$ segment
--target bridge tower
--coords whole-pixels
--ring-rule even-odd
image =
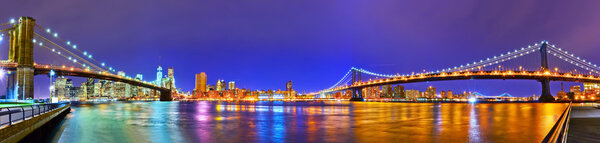
[[[35,19],[28,17],[20,17],[18,23],[13,26],[13,30],[9,32],[10,38],[9,52],[8,59],[10,62],[14,62],[18,64],[17,68],[15,73],[8,76],[7,82],[7,99],[33,99],[34,95],[33,80],[34,73],[33,46],[34,29],[35,23]]]
[[[552,102],[555,100],[553,96],[551,94],[549,84],[550,79],[546,77],[541,79],[540,80],[540,81],[542,85],[542,93],[539,99],[539,101],[546,102]],[[545,72],[549,71],[547,57],[547,49],[548,43],[545,41],[543,41],[541,47],[540,46],[541,58],[541,69],[544,73]]]
[[[362,90],[362,88],[353,88],[349,89],[352,90],[352,96],[350,100],[351,101],[363,101]],[[354,84],[362,81],[361,78],[362,80],[361,72],[354,68],[353,67],[351,72],[352,76],[352,85],[354,85]]]

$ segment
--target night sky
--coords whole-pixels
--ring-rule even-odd
[[[414,1],[394,0],[357,1],[353,0],[337,1],[309,0],[296,1],[266,0],[251,1],[235,0],[206,1],[188,0],[153,1],[143,0],[53,0],[49,1],[14,0],[2,2],[0,10],[0,22],[21,16],[30,16],[36,18],[38,24],[58,32],[62,38],[77,44],[79,48],[92,53],[95,58],[132,76],[139,72],[144,73],[144,80],[156,80],[156,66],[174,67],[177,86],[187,91],[194,89],[194,74],[206,71],[210,85],[218,80],[235,81],[238,87],[256,89],[285,89],[285,82],[293,80],[295,90],[310,92],[329,87],[339,80],[353,65],[381,73],[406,73],[445,68],[475,61],[517,49],[542,40],[546,40],[594,63],[600,63],[600,39],[600,0],[563,1],[533,0],[507,0],[497,1],[463,0],[445,1],[423,0]],[[507,91],[516,96],[528,96],[541,93],[540,82],[515,80],[480,80],[476,81],[453,81],[407,84],[407,89],[413,88],[423,90],[427,86],[436,86],[438,90],[469,91],[479,91],[488,95],[497,95]],[[38,63],[58,63],[67,62],[63,58],[53,55],[47,50],[36,47],[35,56]],[[36,80],[36,97],[48,97],[48,77],[38,76]],[[8,45],[5,39],[0,45],[0,58],[6,59]],[[559,82],[552,82],[553,95],[560,89]],[[561,66],[555,59],[549,66]],[[525,60],[539,65],[539,61]]]

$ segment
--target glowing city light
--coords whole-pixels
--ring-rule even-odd
[[[12,24],[16,22],[17,21],[13,18],[14,19],[10,19],[10,23]]]

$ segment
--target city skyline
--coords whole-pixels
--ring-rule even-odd
[[[429,5],[418,2],[402,5],[392,2],[375,2],[362,5],[356,2],[329,3],[333,8],[316,6],[301,2],[294,5],[287,3],[248,3],[242,6],[216,2],[191,4],[182,8],[171,8],[170,4],[148,3],[144,6],[135,6],[136,1],[118,2],[100,2],[94,5],[75,1],[59,5],[40,3],[9,2],[18,7],[28,7],[32,9],[0,9],[7,20],[23,15],[33,16],[60,33],[61,37],[67,38],[119,70],[128,71],[128,75],[143,73],[149,81],[158,65],[175,68],[178,86],[189,92],[194,89],[194,74],[201,72],[207,72],[209,84],[220,78],[235,81],[237,87],[255,89],[284,89],[283,83],[293,79],[296,90],[311,92],[325,88],[336,82],[342,72],[353,66],[368,68],[381,73],[416,72],[422,69],[431,70],[476,60],[545,40],[555,43],[591,61],[600,61],[593,53],[597,53],[594,39],[599,36],[592,26],[600,23],[591,13],[598,11],[590,4],[534,1],[526,2],[509,2],[500,4],[464,1],[457,3],[462,9],[443,8],[444,3]],[[508,83],[500,81],[453,81],[410,84],[404,86],[421,89],[431,86],[463,90],[486,90],[488,94],[497,95],[508,91],[514,95],[525,96],[540,93],[538,83],[534,81],[512,81]],[[116,6],[112,3],[119,3],[124,12],[118,13],[101,9],[97,5]],[[185,15],[186,11],[198,11],[194,5],[203,5],[206,12],[195,16]],[[36,94],[48,94],[47,86],[35,86]],[[545,15],[555,9],[570,9],[570,7],[579,7],[559,14]],[[552,81],[552,93],[557,93],[560,83]],[[96,36],[92,41],[86,33],[95,33],[114,36]],[[424,12],[420,10],[439,6],[438,12]],[[58,57],[41,57],[47,61],[63,61]],[[363,11],[362,15],[356,15],[345,7]],[[158,36],[132,34],[150,31]],[[36,77],[36,83],[49,83],[42,77]],[[276,20],[260,18],[262,14],[276,17]],[[190,24],[198,24],[189,32],[185,27]],[[185,17],[200,17],[193,19],[165,16],[174,15]],[[53,11],[51,7],[62,7],[63,11]],[[378,7],[386,12],[373,11],[373,7]],[[247,27],[233,26],[240,23],[247,23]],[[228,11],[212,7],[231,7]],[[418,13],[412,17],[401,13]],[[135,8],[141,12],[132,12],[128,8]],[[492,86],[501,86],[497,89],[487,89]],[[302,11],[311,7],[316,11]],[[0,42],[1,46],[7,46],[7,42]],[[80,15],[88,15],[96,18],[87,18]],[[280,11],[279,6],[289,10]],[[79,7],[69,7],[70,3]],[[169,27],[164,29],[151,27]],[[34,53],[45,53],[41,50]]]

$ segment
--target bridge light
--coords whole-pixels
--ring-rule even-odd
[[[73,45],[73,49],[77,49],[77,45]]]
[[[85,51],[84,50],[83,55],[87,55],[87,52]]]
[[[39,46],[43,46],[43,43],[41,42],[39,42]]]
[[[57,54],[61,55],[61,52],[59,51],[58,50]]]
[[[92,59],[92,55],[90,55],[92,54],[88,55],[88,58]]]
[[[58,33],[54,33],[53,35],[54,37],[58,37]]]
[[[76,63],[77,61],[77,59],[73,59],[73,62]]]
[[[102,64],[101,62],[101,66],[105,66],[105,65],[104,61]]]
[[[67,41],[66,44],[69,45],[72,43],[69,41]]]
[[[10,20],[11,25],[12,24],[16,22],[17,21],[13,18],[11,19]]]

